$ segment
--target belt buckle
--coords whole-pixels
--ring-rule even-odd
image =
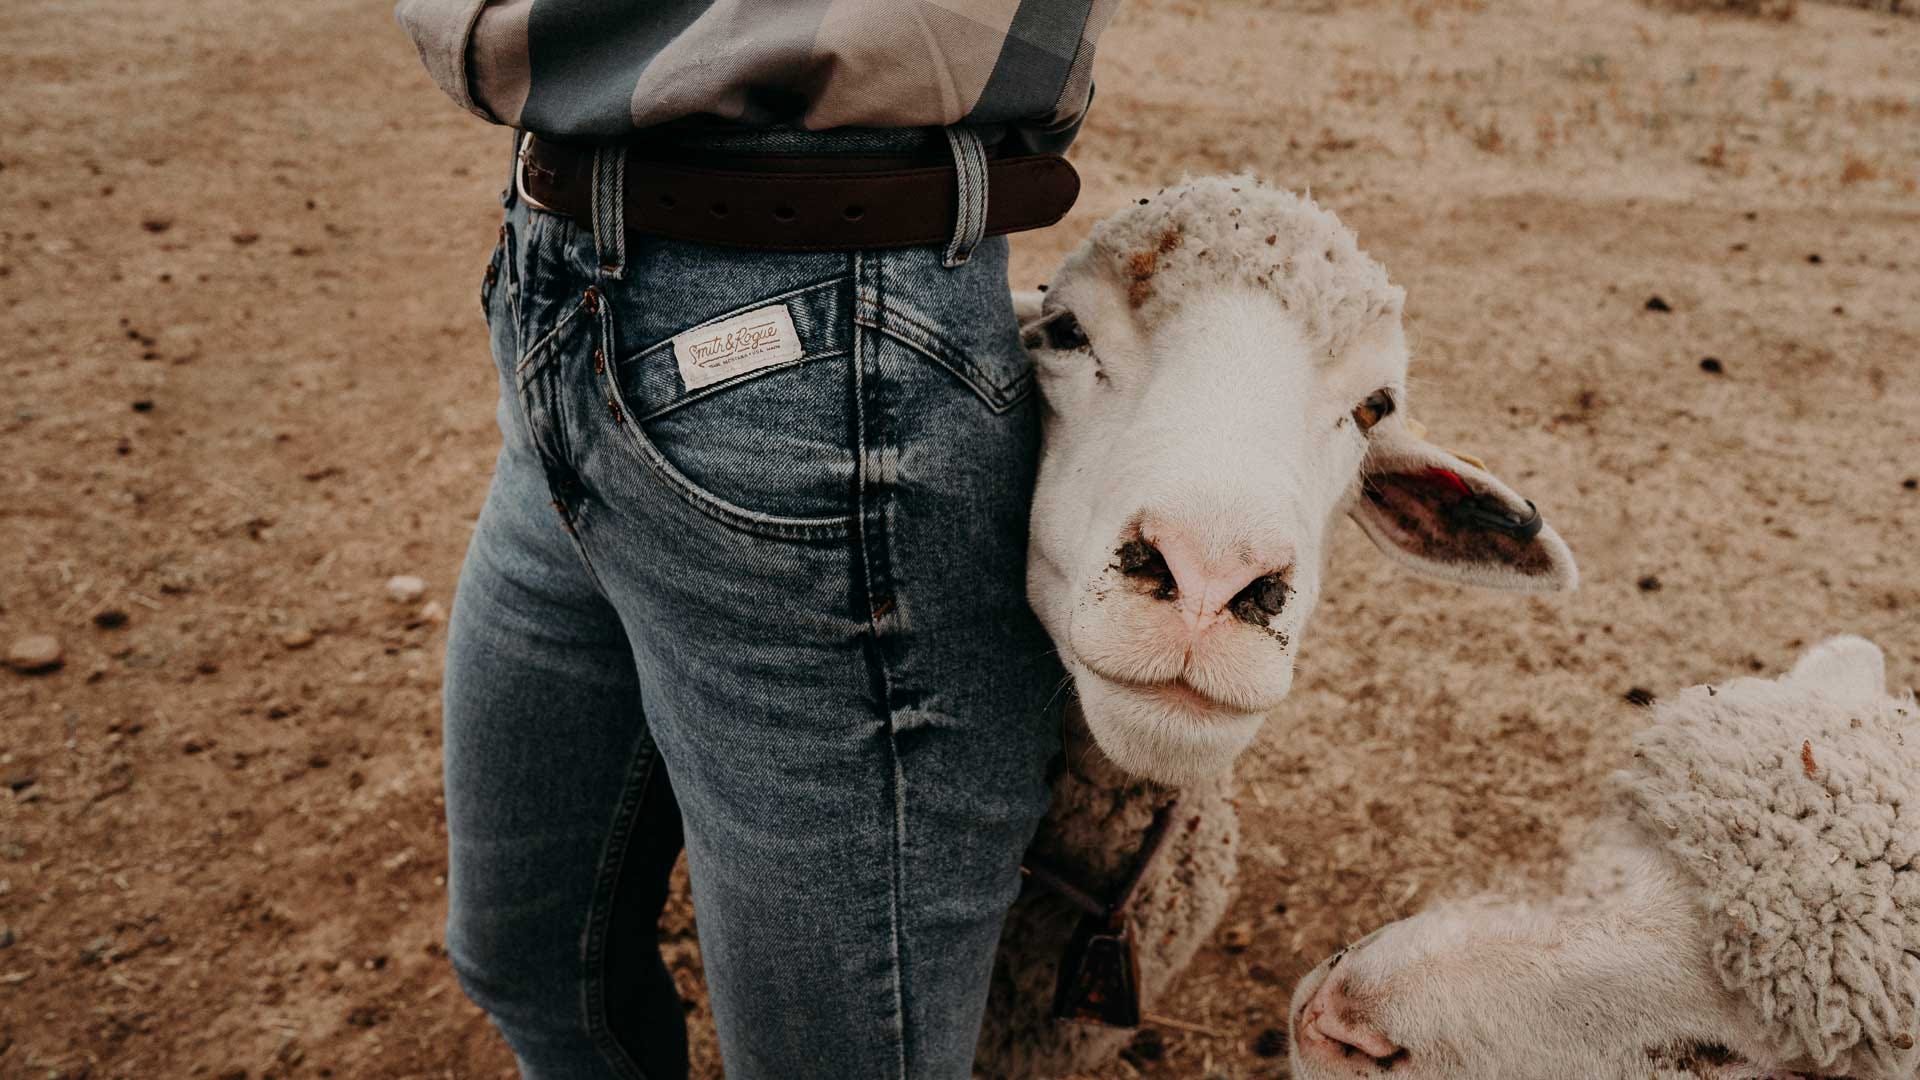
[[[516,196],[533,209],[552,213],[557,211],[536,199],[528,191],[525,180],[526,167],[530,157],[533,134],[529,132],[522,132],[520,140],[520,144],[515,154],[514,185]]]

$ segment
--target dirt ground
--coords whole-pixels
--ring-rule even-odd
[[[505,1077],[511,1057],[456,986],[439,945],[444,904],[437,695],[445,609],[496,446],[494,391],[475,294],[493,234],[508,142],[435,92],[382,1],[7,0],[0,16],[0,580],[0,646],[28,633],[57,636],[65,664],[49,674],[0,676],[0,1077]],[[1100,215],[1183,174],[1244,168],[1314,190],[1409,289],[1419,413],[1441,441],[1480,453],[1540,504],[1581,557],[1587,585],[1565,600],[1480,595],[1409,579],[1346,529],[1292,698],[1241,765],[1247,856],[1232,925],[1251,931],[1246,949],[1211,948],[1154,1011],[1169,1019],[1100,1077],[1283,1077],[1264,1030],[1283,1025],[1290,982],[1340,941],[1452,891],[1549,876],[1641,714],[1623,697],[1786,664],[1803,643],[1845,629],[1879,638],[1902,685],[1920,675],[1920,19],[1803,3],[1790,21],[1676,13],[1622,0],[1129,3],[1101,51],[1098,104],[1075,153],[1087,190],[1064,225],[1017,242],[1016,284],[1033,285]],[[697,991],[698,953],[683,904],[668,929],[686,987]],[[696,995],[698,1074],[719,1074],[703,1004]],[[420,599],[389,599],[394,574],[424,578]]]

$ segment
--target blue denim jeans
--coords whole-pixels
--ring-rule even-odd
[[[493,1018],[530,1079],[686,1076],[684,1014],[654,941],[669,872],[684,842],[711,1005],[731,1078],[966,1078],[1004,915],[1018,890],[1018,861],[1047,805],[1046,768],[1058,745],[1045,705],[1064,677],[1023,595],[1026,520],[1038,453],[1038,406],[1009,301],[1004,240],[984,241],[965,265],[945,270],[938,248],[786,255],[629,238],[618,278],[605,272],[592,229],[511,198],[483,295],[500,382],[501,454],[459,583],[449,636],[445,696],[445,764],[450,847],[448,948],[464,989]],[[689,390],[687,330],[770,307],[786,312],[777,362]]]

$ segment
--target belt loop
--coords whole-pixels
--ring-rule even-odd
[[[955,125],[944,128],[954,159],[958,189],[958,209],[951,239],[946,249],[943,264],[947,269],[965,264],[984,235],[987,215],[988,175],[985,151],[978,133],[974,128]]]
[[[515,130],[512,139],[512,159],[508,173],[507,182],[500,195],[500,201],[504,210],[511,210],[517,198],[521,161],[524,151],[525,133]]]
[[[626,148],[625,143],[607,143],[596,146],[593,163],[592,210],[596,255],[602,277],[618,280],[624,276],[626,234],[624,221]]]

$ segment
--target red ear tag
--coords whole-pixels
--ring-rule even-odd
[[[1424,474],[1425,478],[1453,491],[1462,497],[1468,497],[1472,495],[1472,491],[1459,475],[1448,469],[1434,467],[1426,470]]]

